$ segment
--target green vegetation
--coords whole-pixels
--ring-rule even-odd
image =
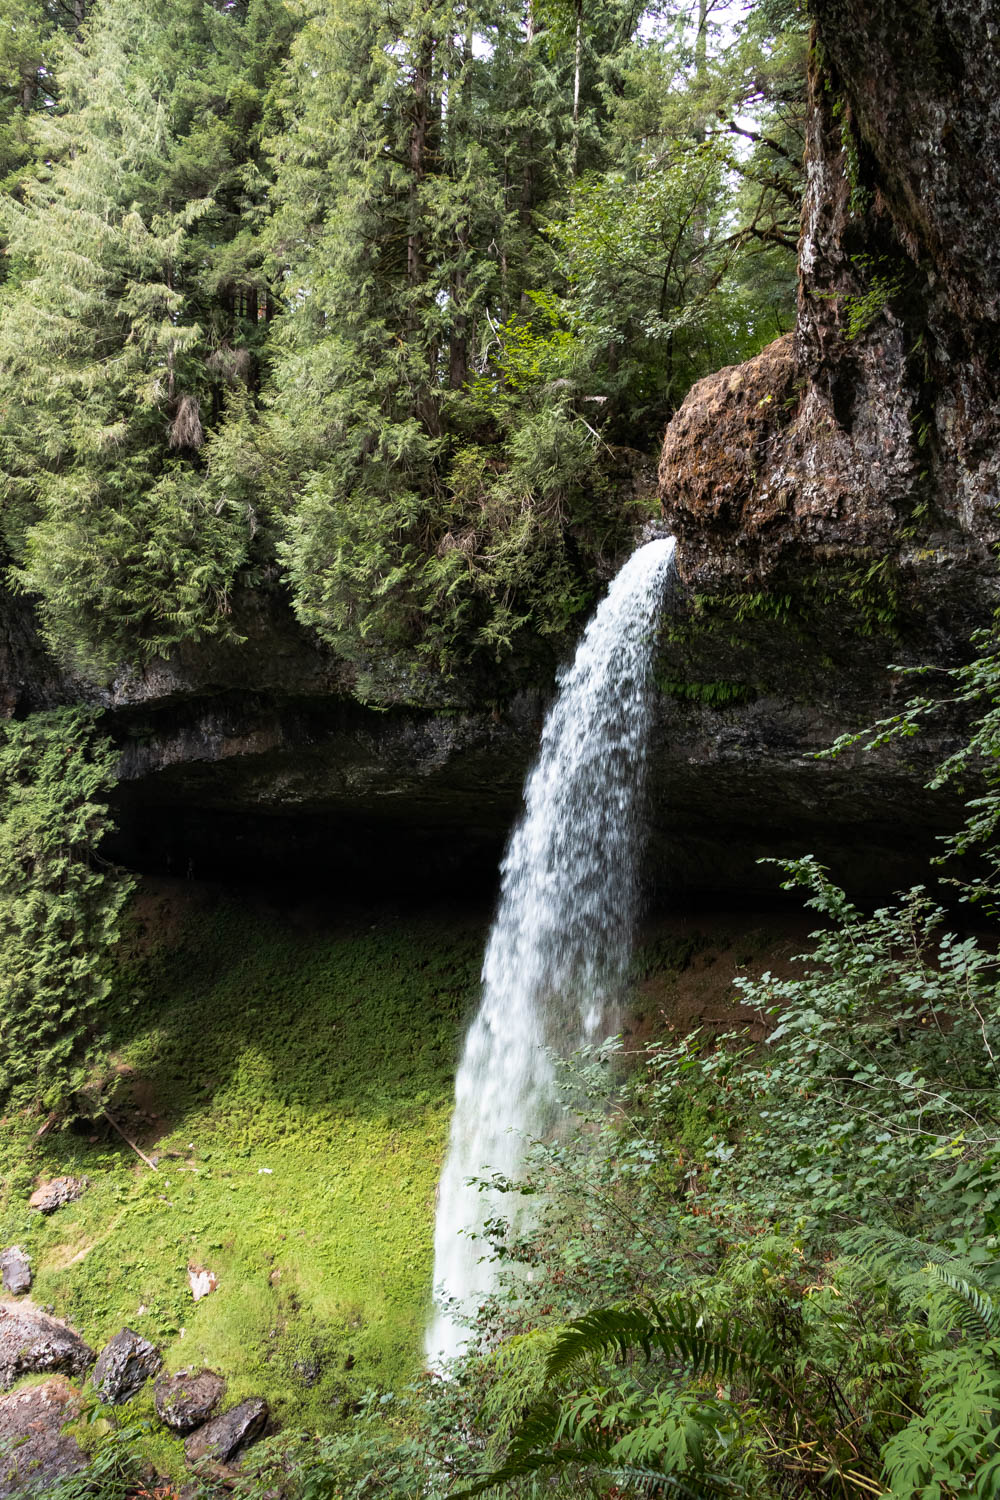
[[[596,1049],[564,1065],[567,1132],[532,1147],[523,1180],[506,1184],[514,1205],[526,1196],[535,1209],[486,1226],[484,1248],[511,1269],[469,1327],[474,1343],[449,1382],[424,1378],[361,1398],[345,1423],[325,1435],[291,1430],[254,1451],[236,1485],[243,1497],[500,1496],[609,1497],[632,1493],[784,1500],[787,1495],[830,1494],[848,1500],[985,1500],[995,1494],[1000,1460],[995,1414],[1000,1385],[1000,1175],[995,1108],[1000,1037],[1000,964],[993,939],[965,934],[921,886],[871,915],[858,910],[810,857],[784,865],[785,885],[802,891],[821,923],[804,958],[763,971],[764,936],[734,931],[729,958],[754,968],[727,988],[751,1026],[692,1029],[678,1002],[683,982],[711,960],[703,935],[682,929],[656,938],[636,955],[634,982],[668,1026],[651,1040]],[[914,733],[924,719],[957,701],[981,709],[966,749],[941,768],[942,778],[989,772],[955,847],[986,854],[987,874],[961,890],[991,910],[998,899],[993,838],[1000,807],[995,769],[1000,675],[991,639],[976,662],[950,672],[951,700],[919,698],[874,732],[876,741]],[[99,1445],[111,1470],[136,1442],[117,1436]],[[674,1009],[663,1012],[663,968],[671,970]]]
[[[415,1385],[396,1402],[371,1402],[334,1438],[264,1447],[247,1467],[241,1493],[350,1496],[497,1495],[612,1496],[626,1494],[768,1497],[807,1494],[923,1500],[987,1500],[1000,1469],[995,1413],[998,1390],[1000,1171],[995,1128],[996,1056],[1000,1041],[1000,971],[992,944],[954,935],[943,912],[920,890],[866,917],[806,858],[785,870],[824,922],[803,965],[787,979],[768,973],[736,982],[741,1002],[757,1011],[768,1033],[763,1048],[743,1034],[669,1036],[642,1048],[624,1077],[613,1048],[582,1058],[565,1073],[578,1133],[534,1148],[524,1180],[509,1189],[537,1205],[530,1227],[489,1226],[489,1244],[515,1271],[472,1326],[477,1345],[448,1382]]]
[[[260,362],[269,307],[257,234],[267,185],[261,143],[268,87],[291,26],[278,0],[254,0],[241,13],[188,0],[160,12],[134,0],[94,8],[76,45],[64,38],[56,53],[60,108],[36,112],[36,162],[4,209],[8,276],[0,303],[0,346],[3,350],[3,530],[18,586],[39,596],[50,642],[65,660],[97,674],[114,663],[156,654],[189,637],[228,630],[228,595],[237,573],[248,566],[255,523],[254,495],[226,460],[245,440],[244,422]]]
[[[790,567],[780,570],[766,588],[691,594],[677,613],[665,612],[661,621],[656,674],[661,692],[678,699],[722,706],[777,691],[786,698],[811,701],[838,654],[845,648],[856,662],[858,640],[879,639],[886,643],[903,640],[913,619],[913,604],[906,599],[897,559],[891,554],[875,556],[871,548],[858,548],[853,560],[807,571]],[[722,679],[715,677],[722,663],[732,676]]]
[[[800,976],[737,981],[744,1001],[773,1019],[763,1052],[733,1036],[714,1048],[697,1036],[648,1049],[642,1072],[623,1089],[609,1082],[602,1090],[612,1109],[603,1146],[581,1163],[549,1149],[538,1152],[534,1186],[554,1185],[553,1205],[594,1215],[582,1237],[592,1310],[552,1329],[501,1465],[470,1494],[543,1471],[566,1476],[567,1493],[603,1493],[601,1475],[631,1489],[670,1475],[666,1493],[771,1496],[790,1492],[927,1496],[993,1495],[998,1457],[993,1411],[998,1319],[997,1238],[1000,1183],[995,1137],[996,1046],[1000,1037],[1000,972],[992,949],[947,931],[944,914],[920,891],[868,918],[856,910],[809,859],[785,872],[827,922]],[[699,1148],[680,1168],[676,1119],[700,1100],[709,1117]],[[623,1252],[622,1221],[635,1227]],[[540,1253],[541,1238],[520,1253]]]
[[[483,934],[478,922],[365,915],[314,927],[300,912],[294,921],[267,907],[186,896],[184,887],[140,894],[118,966],[111,1008],[132,1007],[118,1027],[111,1064],[93,1073],[76,1096],[77,1123],[40,1134],[38,1114],[9,1116],[0,1146],[0,1243],[20,1242],[34,1257],[36,1299],[54,1304],[97,1347],[126,1324],[158,1342],[171,1369],[206,1362],[228,1377],[230,1398],[266,1393],[283,1424],[328,1430],[369,1386],[394,1387],[416,1371],[429,1291],[433,1198],[447,1127],[456,1035],[476,990]],[[44,1219],[25,1206],[35,1178],[86,1174],[91,1184],[79,1201]],[[219,1289],[195,1305],[186,1282],[189,1262],[217,1272]],[[180,1445],[162,1435],[149,1450],[165,1472],[178,1471]],[[160,1163],[152,1172],[111,1127],[105,1112]],[[150,1416],[151,1393],[129,1409]]]
[[[757,5],[733,40],[704,12],[694,28],[686,7],[616,0],[576,7],[567,0],[339,0],[290,6],[275,0],[185,0],[166,8],[128,0],[40,0],[15,8],[0,55],[0,231],[5,249],[0,288],[0,535],[15,584],[35,596],[49,641],[60,657],[93,678],[212,634],[234,639],[232,595],[241,582],[285,580],[299,616],[357,667],[360,697],[425,670],[495,657],[530,636],[563,636],[652,502],[640,480],[666,419],[699,374],[750,354],[791,325],[804,101],[805,21],[795,0]]]
[[[97,736],[93,712],[64,708],[3,725],[0,746],[0,1065],[0,1101],[26,1094],[59,1103],[96,1043],[95,1030],[104,1018],[111,983],[109,954],[119,934],[120,915],[132,886],[123,873],[97,868],[97,848],[110,825],[106,798],[115,780],[116,755],[109,741]]]
[[[820,922],[804,957],[762,965],[768,936],[736,932],[711,1014],[698,999],[714,954],[704,934],[681,927],[638,952],[625,1037],[562,1064],[565,1129],[531,1146],[522,1179],[500,1183],[514,1209],[484,1227],[482,1248],[506,1273],[470,1322],[470,1349],[445,1379],[421,1371],[435,1187],[446,1134],[456,1040],[477,988],[483,929],[477,917],[337,913],[128,878],[101,862],[116,762],[97,715],[70,706],[5,725],[0,755],[0,1239],[30,1251],[36,1295],[99,1346],[126,1324],[158,1343],[169,1370],[208,1364],[227,1376],[229,1402],[264,1393],[281,1427],[234,1475],[202,1474],[200,1500],[443,1500],[476,1495],[617,1500],[624,1496],[975,1500],[1000,1497],[1000,977],[995,932],[970,932],[921,885],[873,913],[861,912],[808,855],[782,868]],[[713,6],[601,0],[0,0],[0,543],[8,586],[32,596],[51,651],[90,682],[212,636],[240,646],[232,601],[244,585],[286,591],[298,618],[353,669],[356,696],[384,702],[568,631],[652,500],[647,470],[663,424],[701,374],[753,354],[793,321],[807,24],[798,0],[756,0],[735,27],[713,21]],[[661,692],[719,708],[770,690],[757,668],[712,659],[711,635],[753,651],[755,637],[800,642],[836,615],[839,634],[893,636],[904,612],[895,558],[862,550],[836,568],[694,602],[683,622],[665,622]],[[981,863],[945,887],[985,925],[1000,910],[1000,655],[991,632],[934,693],[831,751],[903,741],[941,713],[976,722],[934,782],[975,789],[945,854]],[[120,1413],[91,1407],[77,1426],[94,1468],[56,1487],[58,1500],[173,1500],[186,1474],[147,1389]],[[842,298],[844,337],[859,338],[911,285],[901,262],[857,254],[858,294]],[[843,96],[834,101],[853,216],[874,204],[863,142]],[[35,1184],[64,1173],[89,1179],[80,1198],[44,1219],[27,1204]],[[194,1266],[212,1271],[218,1286],[196,1304],[187,1281]],[[912,422],[917,448],[935,432],[925,411]],[[899,535],[916,540],[924,495]]]
[[[715,708],[750,701],[757,694],[754,685],[726,681],[706,682],[680,681],[662,678],[657,684],[663,695],[685,701],[702,703]]]

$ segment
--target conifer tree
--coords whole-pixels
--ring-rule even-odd
[[[3,403],[4,531],[19,586],[37,595],[48,637],[63,656],[90,672],[166,649],[188,637],[225,629],[233,578],[248,559],[255,518],[237,477],[226,471],[225,424],[243,420],[262,354],[271,307],[262,272],[258,235],[267,200],[258,138],[269,82],[287,39],[288,22],[279,0],[252,0],[240,8],[182,0],[168,11],[136,0],[105,0],[90,15],[80,40],[63,42],[60,108],[39,130],[42,158],[22,203],[7,202],[10,276],[0,313],[0,399]]]
[[[301,614],[351,655],[373,634],[382,648],[405,645],[413,637],[418,614],[460,581],[465,559],[440,545],[447,530],[440,503],[451,434],[462,421],[470,352],[501,265],[481,247],[504,238],[502,198],[486,142],[490,129],[484,67],[472,50],[481,12],[460,0],[393,4],[340,0],[318,9],[295,47],[296,121],[277,143],[279,205],[273,243],[285,280],[289,309],[280,338],[273,430],[301,496],[289,513],[283,551]]]
[[[572,67],[560,54],[558,31],[537,0],[415,0],[393,5],[340,0],[317,8],[295,47],[295,123],[275,144],[279,207],[273,230],[274,255],[289,294],[274,381],[272,439],[279,455],[278,489],[299,497],[287,507],[282,551],[300,616],[364,667],[378,654],[424,650],[446,663],[477,645],[502,646],[527,619],[539,630],[562,630],[581,600],[568,530],[590,520],[596,476],[594,432],[557,388],[515,421],[517,375],[494,369],[508,321],[551,272],[552,256],[539,226],[564,193],[573,134]]]
[[[36,595],[48,637],[65,658],[92,674],[231,627],[229,603],[236,580],[279,557],[299,616],[366,673],[376,664],[394,681],[420,657],[441,666],[509,647],[521,629],[560,637],[627,536],[634,518],[621,502],[621,474],[655,446],[662,423],[698,374],[753,351],[782,324],[793,282],[788,229],[798,193],[793,114],[772,104],[785,80],[781,36],[801,32],[794,0],[767,0],[724,58],[713,43],[709,0],[697,12],[668,0],[302,0],[299,35],[282,0],[180,0],[169,11],[133,0],[0,0],[18,13],[0,51],[0,153],[10,173],[1,229],[8,239],[0,306],[2,537],[16,584]]]

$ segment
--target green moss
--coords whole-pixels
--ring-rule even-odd
[[[229,899],[177,914],[168,899],[123,957],[116,980],[120,996],[140,997],[115,1052],[115,1071],[92,1088],[91,1123],[37,1137],[38,1118],[10,1120],[0,1151],[0,1243],[19,1242],[30,1251],[36,1270],[34,1296],[71,1321],[96,1348],[126,1324],[160,1345],[168,1369],[207,1364],[228,1377],[228,1400],[265,1393],[281,1423],[327,1431],[366,1388],[396,1385],[416,1370],[430,1291],[433,1200],[449,1115],[456,1039],[476,991],[483,933],[477,921],[362,919],[318,932]],[[25,1205],[34,1177],[86,1173],[91,1185],[79,1201],[42,1220]],[[102,1122],[101,1103],[160,1161],[153,1172]],[[192,1261],[217,1273],[219,1289],[195,1305],[186,1281]],[[181,1445],[163,1435],[155,1443],[160,1470],[177,1469]],[[171,945],[149,945],[150,928],[171,923]],[[149,1391],[135,1405],[151,1412]]]
[[[841,95],[835,101],[833,107],[833,117],[841,123],[841,144],[844,157],[844,172],[850,188],[849,210],[852,217],[862,217],[872,204],[872,192],[863,179],[858,136],[850,107],[845,97]]]

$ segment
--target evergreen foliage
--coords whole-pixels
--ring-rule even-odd
[[[36,153],[32,127],[56,102],[59,88],[54,66],[61,34],[78,31],[86,18],[87,0],[2,0],[0,7],[0,188],[19,197],[26,169],[29,174]]]
[[[4,493],[3,531],[20,587],[38,596],[49,639],[64,658],[92,672],[167,649],[185,638],[226,630],[230,591],[237,572],[248,563],[255,526],[255,498],[230,470],[231,423],[238,428],[252,395],[269,309],[257,232],[267,190],[259,139],[268,85],[290,24],[277,0],[216,9],[193,0],[165,9],[119,0],[95,8],[79,41],[64,39],[59,60],[60,109],[37,124],[41,158],[20,202],[7,201],[9,281],[1,309]]]
[[[644,515],[642,472],[666,418],[698,374],[754,351],[789,321],[794,267],[787,221],[797,198],[804,62],[803,22],[792,5],[754,12],[734,45],[703,24],[694,43],[685,8],[617,0],[598,6],[559,0],[317,0],[292,8],[273,0],[184,0],[166,10],[130,0],[35,0],[11,22],[0,63],[0,164],[9,174],[3,209],[6,283],[0,295],[2,535],[16,584],[36,596],[50,643],[63,658],[92,677],[211,634],[232,635],[231,596],[242,581],[285,577],[298,615],[358,667],[358,695],[398,692],[416,664],[442,668],[507,651],[524,634],[561,637]]]
[[[109,741],[98,736],[92,712],[64,708],[4,726],[0,764],[0,1098],[15,1094],[60,1103],[93,1045],[111,987],[109,952],[117,937],[120,916],[131,889],[130,880],[101,866],[96,850],[109,825],[107,798],[115,780],[116,756]]]

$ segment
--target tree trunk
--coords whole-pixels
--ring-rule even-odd
[[[450,279],[450,294],[452,306],[452,321],[449,342],[449,385],[451,389],[461,389],[466,383],[468,376],[468,356],[469,320],[465,305],[466,285],[466,261],[470,236],[469,220],[467,215],[456,227],[456,265]],[[473,57],[473,39],[470,19],[464,38],[456,90],[460,131],[463,127],[466,116],[468,83]]]
[[[575,33],[573,111],[572,122],[571,175],[575,178],[578,173],[579,139],[579,123],[582,59],[583,17],[583,0],[576,0],[576,26]]]
[[[536,36],[535,0],[527,0],[525,23],[527,62],[524,74],[525,93],[528,106],[527,116],[528,122],[523,141],[523,162],[521,200],[519,208],[519,219],[522,226],[528,228],[535,201],[536,185],[535,135],[533,126],[530,122],[533,118],[534,65],[531,51]]]
[[[430,35],[426,33],[419,38],[417,62],[414,71],[412,88],[413,96],[409,156],[411,173],[410,194],[410,222],[407,246],[407,280],[411,288],[417,287],[423,279],[423,239],[420,222],[421,216],[420,190],[426,174],[426,161],[433,48]]]

